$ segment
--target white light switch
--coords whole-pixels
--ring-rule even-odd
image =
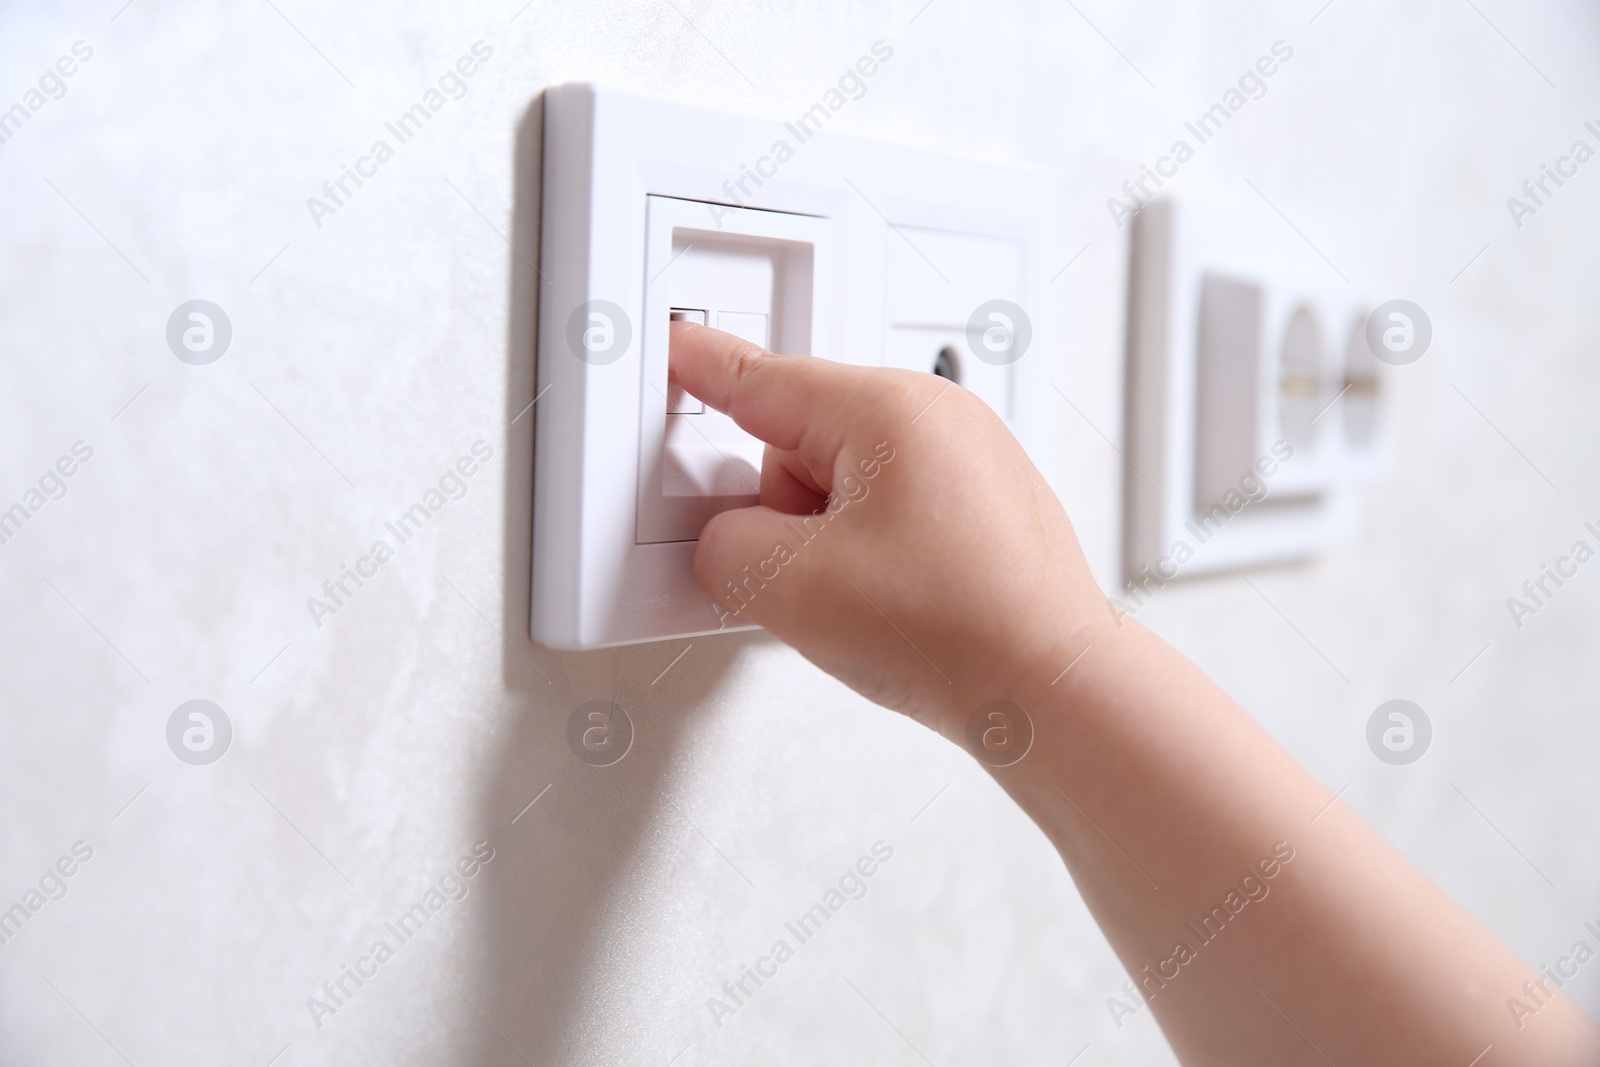
[[[778,352],[942,373],[975,392],[1005,417],[1047,478],[1054,478],[1057,409],[1048,383],[1060,368],[1057,309],[1049,282],[1066,264],[1059,232],[1059,181],[1052,173],[964,160],[762,121],[568,84],[544,92],[539,290],[520,295],[539,309],[530,635],[553,648],[584,648],[745,628],[749,621],[722,611],[696,583],[691,569],[697,537],[711,515],[757,502],[763,444],[667,381],[671,320],[701,321]]]
[[[770,315],[765,312],[746,312],[720,311],[717,317],[716,329],[739,337],[764,348],[770,348]]]
[[[641,396],[637,539],[640,544],[695,540],[707,520],[719,511],[756,504],[764,445],[738,427],[728,416],[706,407],[689,414],[673,403],[667,378],[670,325],[675,309],[699,309],[714,327],[776,351],[810,353],[812,337],[824,333],[826,309],[811,298],[820,281],[827,290],[831,272],[831,225],[828,220],[798,214],[731,209],[711,223],[704,202],[649,195],[645,258],[644,388]]]

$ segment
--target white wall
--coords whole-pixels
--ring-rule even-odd
[[[1360,224],[1311,237],[1333,257],[1370,258],[1385,285],[1432,315],[1435,349],[1402,376],[1400,450],[1357,544],[1312,566],[1252,576],[1282,617],[1236,575],[1165,591],[1141,617],[1198,660],[1319,776],[1533,963],[1551,961],[1600,916],[1596,694],[1600,567],[1589,567],[1519,632],[1503,602],[1600,515],[1595,492],[1600,164],[1589,165],[1519,231],[1503,202],[1597,120],[1597,17],[1577,0],[1527,8],[1507,2],[1202,4],[830,3],[799,13],[724,3],[460,4],[434,14],[287,0],[231,5],[105,0],[46,13],[6,12],[0,34],[0,106],[10,106],[78,39],[94,56],[0,151],[0,507],[9,506],[79,439],[94,456],[0,551],[0,908],[17,901],[80,839],[94,855],[0,952],[0,1059],[17,1064],[516,1063],[1040,1063],[1171,1063],[1148,1012],[1115,1027],[1105,1004],[1123,977],[1052,851],[968,757],[909,723],[865,703],[771,640],[733,637],[683,642],[572,656],[531,647],[525,634],[530,439],[532,309],[511,287],[537,189],[516,133],[541,87],[578,78],[783,119],[801,111],[878,38],[896,55],[835,126],[860,135],[1059,167],[1075,263],[1059,280],[1068,342],[1059,381],[1094,426],[1064,406],[1075,517],[1103,580],[1114,575],[1120,485],[1121,354],[1126,243],[1103,202],[1277,39],[1295,60],[1183,173],[1178,190],[1262,191]],[[705,1002],[879,839],[895,850],[869,887],[735,1016],[714,1028]],[[479,439],[495,459],[345,607],[315,628],[305,603]],[[480,38],[494,57],[338,214],[314,226],[304,202]],[[319,1030],[305,1003],[480,839],[496,857]],[[614,698],[634,715],[635,750],[608,770],[579,764],[563,742],[567,714],[593,697]],[[1433,752],[1410,768],[1380,765],[1362,739],[1371,708],[1402,695],[1423,704],[1438,729]],[[178,703],[203,696],[226,709],[237,735],[220,763],[192,768],[167,750],[164,724]],[[225,307],[235,338],[220,363],[189,367],[165,347],[168,314],[194,296]],[[1600,1010],[1596,968],[1568,988]]]

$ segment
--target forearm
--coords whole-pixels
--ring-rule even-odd
[[[1132,621],[1106,622],[1076,636],[1061,658],[1082,657],[1052,684],[1044,671],[1016,696],[1034,722],[1034,746],[1023,760],[994,773],[1057,846],[1088,905],[1185,1063],[1469,1063],[1492,1044],[1484,1063],[1600,1063],[1595,1029],[1570,1002],[1557,998],[1518,1026],[1505,1002],[1538,976],[1345,808],[1192,664]]]

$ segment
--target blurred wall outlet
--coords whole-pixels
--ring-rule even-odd
[[[1127,475],[1124,577],[1137,597],[1174,578],[1297,560],[1318,553],[1348,537],[1358,519],[1356,486],[1382,469],[1389,450],[1392,402],[1388,368],[1368,348],[1366,323],[1374,302],[1338,274],[1307,242],[1269,211],[1191,201],[1158,200],[1146,206],[1135,219],[1130,269],[1127,414],[1130,469]]]

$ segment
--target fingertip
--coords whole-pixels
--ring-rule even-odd
[[[671,322],[669,344],[669,375],[693,395],[721,412],[732,412],[740,386],[753,367],[762,365],[773,355],[769,351],[736,335],[691,322]]]

